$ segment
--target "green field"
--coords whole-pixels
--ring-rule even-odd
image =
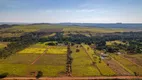
[[[9,42],[0,42],[0,49],[6,47],[8,43]]]
[[[115,40],[117,41],[108,41],[107,40],[106,45],[113,45],[114,43],[119,44],[126,44],[121,41]]]
[[[75,31],[80,32],[87,32],[100,33],[106,33],[119,32],[123,32],[127,30],[121,29],[113,29],[107,28],[109,29],[105,28],[95,28],[81,27],[74,26],[72,27],[68,27],[63,29],[64,32],[77,32]]]
[[[111,68],[107,66],[105,62],[104,62],[102,59],[100,63],[99,60],[99,56],[93,55],[94,54],[95,54],[91,47],[87,45],[83,44],[82,43],[83,46],[86,50],[90,57],[91,58],[95,61],[93,62],[96,62],[96,65],[100,71],[102,75],[106,76],[110,76],[115,75],[115,73]]]
[[[62,75],[62,74],[65,70],[65,67],[63,66],[59,66],[45,65],[32,65],[18,64],[0,64],[0,72],[3,73],[8,73],[8,76],[18,76],[16,77],[21,76],[31,76],[30,73],[30,72],[37,71],[42,71],[43,72],[43,76],[47,76],[54,77]]]
[[[33,45],[32,45],[29,47],[25,49],[18,52],[20,54],[25,54],[23,53],[32,54],[42,54],[47,48],[48,50],[47,49],[46,54],[66,54],[67,49],[66,46],[49,46],[48,47],[47,42],[43,43],[37,43]]]
[[[25,76],[34,77],[36,76],[30,73],[33,72],[41,71],[43,72],[43,76],[48,77],[66,77],[66,64],[68,59],[67,58],[67,48],[68,42],[74,44],[71,44],[71,50],[72,52],[71,57],[73,58],[72,67],[72,76],[75,77],[83,77],[104,76],[118,76],[122,74],[117,74],[115,64],[116,64],[119,69],[121,68],[122,72],[125,72],[130,75],[134,75],[135,71],[138,75],[142,75],[142,56],[141,54],[133,55],[127,55],[129,54],[121,55],[115,55],[115,53],[108,55],[108,57],[103,59],[101,53],[105,53],[105,50],[95,50],[97,49],[95,44],[95,41],[99,41],[99,38],[108,34],[120,34],[118,33],[113,33],[116,32],[125,32],[129,31],[125,29],[104,28],[90,27],[70,26],[72,27],[66,26],[57,25],[43,24],[35,24],[31,25],[20,25],[7,28],[4,28],[0,29],[0,36],[1,40],[0,45],[0,52],[2,55],[0,61],[0,74],[7,73],[8,73],[8,76]],[[117,40],[113,41],[106,41],[106,45],[109,46],[116,44],[126,44],[121,41]],[[109,62],[113,62],[114,65],[110,67],[106,60],[111,59]],[[26,45],[25,42],[26,42],[32,45]],[[8,46],[7,45],[7,44],[12,43],[10,42],[14,43]],[[89,47],[89,42],[93,42],[92,43]],[[25,34],[31,34],[30,37]],[[98,38],[94,35],[100,35]],[[13,46],[17,48],[13,48],[13,47]],[[4,57],[3,55],[2,53],[4,53]],[[6,57],[6,59],[2,58]],[[20,47],[16,47],[19,46],[20,44]],[[56,43],[54,44],[51,43]],[[7,48],[4,47],[9,47]]]
[[[71,47],[72,52],[73,51],[72,55],[73,59],[72,68],[72,75],[75,76],[85,76],[83,77],[88,76],[100,76],[100,74],[96,67],[93,65],[92,66],[92,62],[83,49],[84,48],[79,48],[80,50],[80,52],[78,52],[74,51],[77,49],[75,47]]]
[[[142,75],[142,67],[140,66],[138,66],[134,64],[126,59],[120,56],[116,55],[111,55],[113,58],[119,62],[124,66],[130,70],[134,73],[135,71],[138,75]]]
[[[43,72],[43,76],[48,76],[52,77],[61,76],[65,75],[66,67],[66,54],[65,56],[66,52],[66,46],[47,46],[46,43],[38,43],[33,45],[32,45],[29,47],[16,53],[5,59],[0,59],[0,74],[3,73],[8,73],[8,76],[35,76],[30,74],[32,72],[42,71]],[[49,47],[49,51],[45,52],[48,54],[43,54],[43,53],[47,47],[48,49]],[[32,63],[41,55],[42,55],[33,65]]]

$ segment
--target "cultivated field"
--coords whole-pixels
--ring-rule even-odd
[[[9,42],[0,42],[0,49],[6,47],[8,43]]]
[[[72,55],[73,59],[72,68],[72,75],[75,76],[85,76],[83,77],[88,76],[100,76],[100,72],[98,70],[92,63],[92,62],[88,56],[85,52],[85,50],[81,47],[79,47],[80,51],[81,52],[76,52],[76,46],[78,45],[71,47],[72,52],[73,51]]]
[[[42,71],[43,72],[43,76],[51,76],[49,77],[61,76],[65,75],[66,67],[66,53],[67,49],[66,46],[47,46],[46,43],[39,43],[32,45],[29,47],[23,50],[18,52],[15,54],[11,56],[6,59],[0,59],[0,72],[3,73],[8,73],[10,77],[11,76],[34,76],[34,74],[32,72]],[[47,48],[47,52],[44,53],[44,52]]]
[[[108,53],[103,50],[96,49],[96,45],[95,40],[91,42],[92,38],[96,38],[93,36],[97,35],[101,36],[105,34],[108,34],[116,32],[124,32],[128,30],[122,29],[118,29],[95,28],[84,27],[74,26],[71,27],[67,26],[44,24],[40,25],[38,24],[34,24],[32,25],[26,25],[12,26],[14,27],[0,29],[0,36],[1,40],[0,45],[0,50],[1,55],[4,51],[7,55],[12,54],[5,59],[3,58],[0,59],[0,75],[4,73],[9,74],[7,75],[11,77],[16,76],[25,76],[34,77],[36,76],[38,71],[42,71],[44,77],[66,77],[67,65],[67,59],[68,55],[67,54],[67,47],[68,43],[72,43],[71,46],[71,50],[72,54],[68,57],[72,57],[73,60],[71,65],[72,71],[71,73],[73,77],[86,77],[107,76],[131,76],[138,75],[142,76],[142,54],[136,54],[132,55],[121,53],[123,54],[118,55],[115,54],[119,52]],[[17,41],[21,40],[23,34],[24,35],[28,33],[32,33],[32,36],[37,37],[34,43],[32,43],[33,40],[28,40],[28,39],[24,41],[19,44],[13,44]],[[121,41],[117,40],[113,40],[115,41],[106,41],[106,46],[112,46],[116,44],[126,44]],[[21,49],[15,50],[18,48],[13,48],[13,45],[19,45],[26,42],[28,43],[28,41],[31,41],[32,44],[20,47]],[[14,43],[9,47],[11,48],[6,48],[8,43]],[[17,52],[12,53],[9,49],[12,49],[16,51]],[[35,39],[35,38],[28,37],[28,38]],[[89,42],[92,45],[88,45]],[[103,33],[102,35],[100,34]],[[85,41],[83,42],[80,41]],[[10,51],[8,52],[5,51]],[[87,42],[88,39],[88,43]]]
[[[142,67],[135,64],[131,62],[123,57],[116,55],[111,55],[112,57],[125,67],[128,69],[126,70],[130,70],[128,72],[132,73],[130,74],[135,74],[135,73],[139,75],[142,75]]]
[[[87,53],[85,54],[87,54],[91,57],[89,58],[93,58],[92,59],[95,63],[101,74],[102,75],[106,76],[110,76],[115,75],[115,72],[108,66],[106,64],[103,60],[100,60],[100,57],[96,55],[92,55],[95,54],[91,47],[87,45],[83,44],[83,46],[85,49]],[[104,67],[105,67],[105,68],[104,69]]]

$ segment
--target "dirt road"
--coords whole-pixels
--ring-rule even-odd
[[[31,65],[35,63],[36,61],[40,59],[41,55],[42,56],[47,52],[48,48],[46,48],[46,50],[38,57],[31,63]]]
[[[82,80],[95,79],[103,79],[101,80],[108,79],[142,79],[142,76],[115,76],[109,77],[102,76],[98,77],[42,77],[37,80],[76,80],[77,79]],[[34,77],[5,77],[7,78],[3,78],[3,80],[36,80],[36,78]]]

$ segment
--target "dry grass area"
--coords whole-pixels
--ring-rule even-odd
[[[132,75],[128,72],[122,67],[113,60],[111,59],[108,60],[104,60],[105,62],[105,63],[109,64],[109,66],[114,72],[115,70],[116,75],[120,75],[124,76],[125,74],[125,76]]]

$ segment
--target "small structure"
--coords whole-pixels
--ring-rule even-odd
[[[105,58],[109,57],[108,54],[101,53],[100,57],[101,59],[105,59]]]
[[[115,53],[118,55],[123,54],[120,52]]]

